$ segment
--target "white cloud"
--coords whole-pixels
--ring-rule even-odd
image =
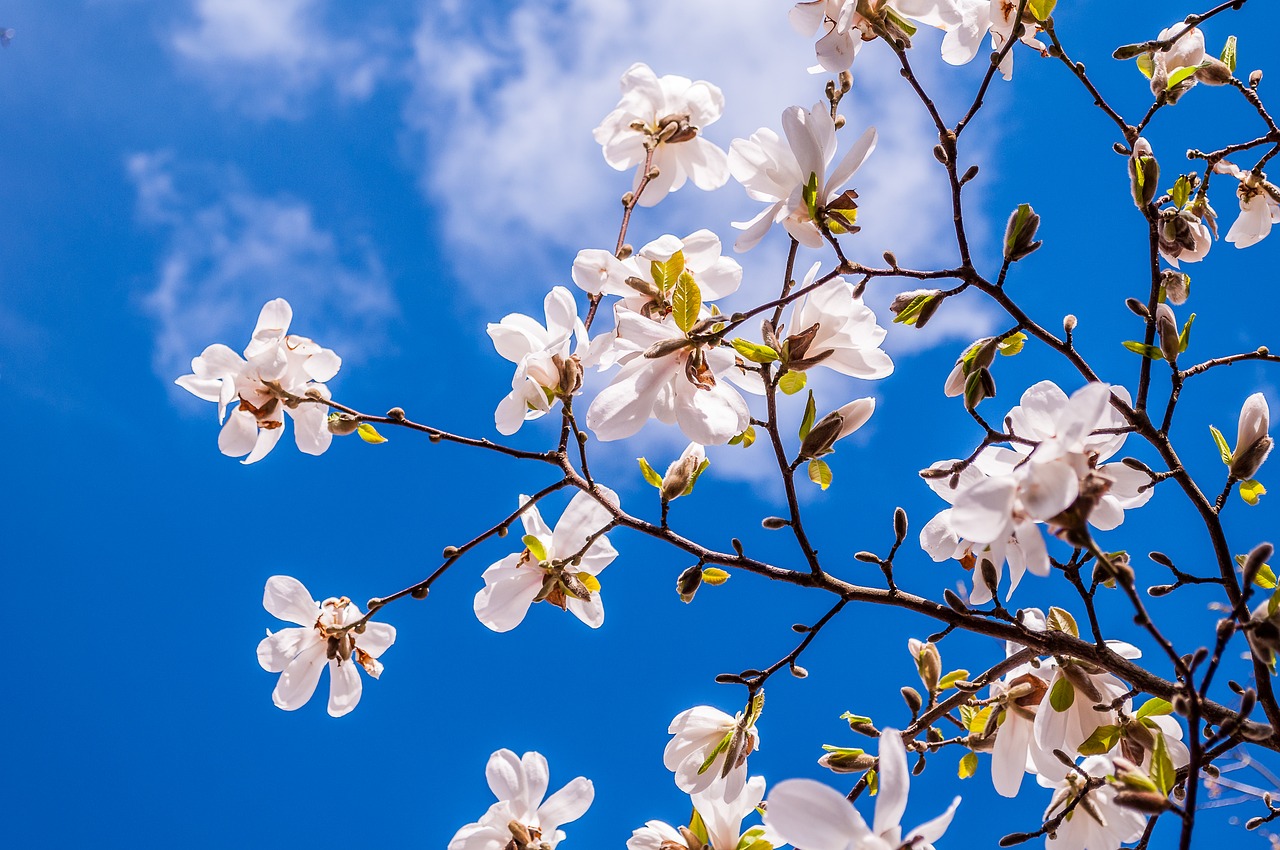
[[[286,297],[295,308],[295,330],[336,350],[349,362],[358,362],[386,348],[386,324],[399,312],[378,257],[364,239],[342,240],[317,224],[310,206],[286,197],[267,197],[254,193],[237,174],[226,169],[176,168],[173,157],[166,153],[136,153],[125,163],[137,190],[139,220],[166,232],[166,246],[158,263],[156,285],[143,297],[143,308],[156,322],[155,370],[167,382],[189,370],[190,359],[211,343],[222,342],[238,349],[244,345],[261,304],[275,297]]]
[[[738,0],[655,0],[642,4],[601,3],[590,0],[522,0],[503,13],[478,15],[466,3],[427,4],[415,42],[415,94],[405,117],[425,137],[423,188],[444,207],[444,234],[461,258],[503,269],[518,259],[524,267],[560,277],[568,270],[562,259],[582,247],[612,246],[619,220],[619,197],[630,185],[630,177],[610,170],[589,133],[617,101],[619,74],[634,61],[646,61],[660,74],[674,73],[714,82],[726,92],[726,117],[706,130],[706,136],[723,147],[763,126],[778,127],[784,107],[820,101],[826,78],[806,73],[813,60],[813,43],[789,30],[785,4],[743,3]],[[891,248],[902,263],[952,262],[950,196],[931,152],[937,134],[920,104],[904,88],[893,57],[874,43],[860,56],[854,70],[857,82],[843,109],[854,132],[871,123],[880,129],[881,145],[854,181],[860,194],[862,233],[850,243],[870,261]],[[733,182],[709,196],[688,185],[652,211],[639,210],[630,240],[638,245],[660,234],[656,224],[678,233],[708,225],[730,243],[736,235],[727,222],[749,218],[760,208]],[[748,285],[767,276],[769,289],[780,276],[780,251],[764,249],[745,256]],[[937,46],[923,43],[920,54],[932,53]],[[530,288],[546,288],[534,277]]]
[[[192,20],[171,34],[170,47],[220,94],[252,113],[264,115],[295,115],[300,97],[322,86],[331,86],[340,97],[359,100],[368,97],[389,64],[376,45],[386,40],[373,31],[356,37],[325,22],[325,0],[193,0]]]

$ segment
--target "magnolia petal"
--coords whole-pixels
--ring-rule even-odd
[[[354,709],[359,702],[362,694],[362,682],[359,672],[359,665],[353,660],[341,661],[334,659],[329,662],[330,676],[330,693],[328,705],[329,716],[337,717],[344,716]]]
[[[541,587],[543,575],[540,569],[528,568],[515,571],[498,581],[489,582],[476,594],[473,605],[475,613],[480,622],[492,630],[500,633],[512,630],[522,622]]]
[[[237,408],[226,420],[219,434],[218,445],[221,452],[230,457],[240,457],[248,454],[253,450],[258,438],[258,430],[256,418],[249,411]]]
[[[1031,744],[1033,731],[1033,722],[1016,716],[1009,712],[997,733],[992,753],[991,772],[993,785],[998,794],[1011,799],[1017,796],[1026,770],[1028,758],[1028,748]]]
[[[316,689],[321,672],[326,662],[327,646],[324,641],[317,641],[292,660],[281,674],[273,693],[273,702],[279,708],[290,711],[298,709],[310,699]]]
[[[764,821],[785,842],[809,850],[848,850],[856,845],[856,841],[871,835],[864,821],[844,795],[816,781],[804,779],[792,779],[776,784],[769,795]]]
[[[547,799],[537,810],[538,821],[544,831],[559,829],[561,825],[575,821],[587,811],[594,799],[594,787],[592,782],[584,777],[577,777]]]
[[[260,428],[257,433],[257,438],[251,452],[240,462],[245,465],[250,464],[262,459],[272,450],[279,441],[284,432],[283,417],[277,420],[272,420],[278,423],[277,427],[271,428]]]
[[[862,165],[875,149],[878,138],[876,129],[872,127],[864,131],[845,155],[830,176],[826,184],[827,196],[824,200],[829,201],[835,196],[852,176]]]
[[[596,629],[602,627],[604,620],[604,608],[600,593],[590,593],[590,598],[584,600],[573,597],[566,600],[566,608],[582,622],[591,628]]]
[[[1009,526],[1012,507],[1017,493],[1017,484],[1013,479],[1001,477],[979,481],[958,495],[951,513],[951,521],[954,531],[961,537],[981,543],[990,543],[1004,536]]]
[[[395,642],[396,632],[394,627],[388,624],[371,621],[366,624],[364,632],[357,636],[357,646],[371,657],[378,658]]]
[[[257,648],[257,658],[263,669],[269,672],[281,673],[306,645],[308,639],[319,640],[318,633],[312,628],[299,628],[289,628],[270,634],[260,642]]]
[[[906,806],[910,776],[905,749],[899,730],[886,727],[881,731],[878,767],[878,790],[872,832],[882,836],[898,827]]]

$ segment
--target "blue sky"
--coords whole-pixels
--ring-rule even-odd
[[[459,432],[493,437],[492,412],[511,376],[482,331],[508,311],[534,313],[581,248],[611,245],[625,176],[606,167],[589,132],[616,101],[616,77],[634,60],[723,86],[728,109],[706,135],[723,146],[820,95],[822,79],[805,74],[813,46],[785,25],[786,3],[652,3],[520,2],[480,13],[469,3],[363,3],[358,15],[329,0],[37,3],[0,3],[0,24],[18,31],[1,56],[0,377],[11,449],[3,567],[15,605],[2,834],[10,846],[224,846],[293,846],[355,835],[387,847],[437,847],[489,805],[483,762],[498,747],[547,753],[555,787],[579,774],[595,781],[598,802],[569,832],[572,847],[618,846],[648,818],[680,823],[689,811],[660,761],[669,718],[698,702],[735,710],[741,690],[711,684],[715,673],[768,664],[792,647],[791,623],[816,620],[828,603],[744,574],[682,606],[671,589],[688,562],[642,538],[614,535],[622,555],[605,575],[606,626],[596,633],[542,605],[512,634],[491,634],[470,613],[481,570],[510,551],[505,540],[488,544],[439,583],[427,602],[403,601],[385,612],[399,636],[354,714],[332,720],[320,699],[293,714],[276,710],[252,649],[273,620],[260,606],[267,576],[294,574],[319,597],[346,594],[359,601],[406,587],[437,567],[439,550],[473,536],[546,481],[544,472],[394,432],[383,447],[340,439],[323,459],[299,455],[287,438],[265,462],[247,468],[217,453],[215,411],[171,385],[207,343],[243,347],[262,302],[283,295],[295,306],[295,328],[343,355],[334,397],[372,412],[400,404],[414,417]],[[1133,209],[1114,131],[1059,65],[1019,48],[1014,83],[996,82],[964,155],[983,169],[968,196],[980,268],[995,273],[1006,212],[1027,201],[1042,215],[1044,248],[1014,269],[1008,287],[1048,328],[1078,313],[1077,343],[1109,381],[1134,385],[1138,360],[1118,344],[1141,333],[1123,298],[1145,294],[1145,224]],[[888,547],[892,506],[906,506],[915,533],[942,505],[913,473],[935,460],[966,455],[978,436],[940,384],[965,343],[1001,325],[980,299],[961,298],[924,333],[894,328],[895,376],[879,386],[830,379],[819,386],[820,408],[874,392],[880,400],[872,423],[833,456],[834,489],[804,494],[818,546],[850,580],[880,581],[852,552]],[[915,677],[905,641],[936,630],[922,620],[869,610],[834,623],[804,659],[810,678],[771,682],[755,772],[822,778],[819,744],[857,741],[837,717],[848,709],[904,724],[897,689]],[[875,44],[857,59],[850,126],[878,125],[883,142],[858,179],[863,230],[850,249],[868,262],[892,248],[905,266],[954,262],[946,234],[950,213],[925,116]],[[1221,241],[1192,273],[1193,357],[1274,345],[1272,283],[1280,246],[1275,237],[1244,253]],[[781,510],[757,450],[719,449],[695,497],[675,505],[672,520],[715,546],[741,535],[750,550],[789,565],[798,555],[783,534],[759,531],[758,518]],[[1058,31],[1124,115],[1140,115],[1151,100],[1144,78],[1108,53],[1168,25],[1140,2],[1062,2]],[[1190,468],[1214,483],[1223,475],[1206,424],[1232,434],[1240,402],[1257,390],[1280,402],[1269,370],[1244,363],[1189,384],[1173,435]],[[1170,175],[1187,147],[1209,149],[1262,132],[1238,95],[1201,86],[1159,117],[1149,137]],[[727,240],[757,206],[733,184],[712,195],[687,188],[636,219],[633,242],[709,226]],[[1004,832],[1034,828],[1047,794],[1029,785],[1026,801],[998,801],[982,767],[969,782],[947,846],[990,846]],[[1208,553],[1174,492],[1162,493],[1104,542],[1111,549],[1176,551],[1189,567]],[[597,465],[631,510],[657,515],[632,458],[666,465],[686,441],[654,424],[632,443],[597,447]],[[1280,13],[1260,0],[1205,26],[1211,50],[1237,33],[1243,70],[1263,64]],[[995,418],[1037,379],[1079,382],[1041,349],[998,363]],[[943,67],[928,36],[914,60],[949,117],[959,113],[980,69]],[[1152,602],[1191,647],[1212,633],[1208,598]],[[931,763],[906,820],[930,818],[953,792],[955,755]],[[965,576],[918,553],[903,564],[899,583],[935,598]],[[745,298],[776,286],[785,245],[776,233],[746,258]],[[1233,500],[1226,527],[1243,552],[1274,528],[1274,501],[1252,510]],[[941,645],[946,666],[983,669],[1002,649],[957,635]],[[1064,597],[1057,577],[1026,580],[1014,602],[1045,607]],[[1222,178],[1211,199],[1228,227],[1237,204]],[[546,422],[525,428],[513,442],[541,448],[554,432]],[[1106,604],[1117,637],[1130,637],[1123,607]],[[1160,569],[1137,557],[1139,576],[1157,584]],[[1203,10],[1173,3],[1167,17]],[[895,289],[868,295],[882,307]]]

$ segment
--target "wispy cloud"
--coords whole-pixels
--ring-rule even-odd
[[[298,115],[300,98],[321,87],[332,87],[339,97],[360,100],[369,96],[390,65],[382,48],[387,39],[376,31],[362,32],[358,37],[326,19],[327,0],[193,0],[190,19],[171,33],[170,45],[188,68],[198,74],[223,98],[255,114],[266,116]]]
[[[544,276],[564,277],[563,258],[579,248],[612,245],[619,216],[618,198],[630,185],[630,177],[608,169],[590,131],[618,100],[618,75],[634,61],[646,61],[660,74],[672,73],[709,80],[725,90],[725,118],[706,129],[706,136],[723,147],[763,126],[778,128],[784,107],[820,101],[825,78],[805,72],[813,62],[813,43],[789,30],[783,6],[734,0],[656,0],[643,4],[598,3],[591,0],[522,0],[495,14],[477,15],[471,5],[455,2],[426,4],[415,42],[415,95],[406,112],[407,121],[424,136],[423,189],[446,210],[443,226],[457,256],[498,269],[516,262]],[[881,144],[857,179],[863,232],[854,242],[872,259],[891,248],[904,264],[955,261],[949,244],[950,202],[932,154],[937,134],[920,104],[906,93],[891,56],[871,45],[855,67],[856,85],[843,108],[854,131],[873,123],[880,128]],[[659,234],[653,222],[680,233],[706,225],[730,243],[736,234],[727,223],[752,217],[759,207],[734,183],[711,195],[687,186],[653,211],[640,211],[632,235],[637,245]],[[776,278],[779,254],[767,243],[748,257],[748,287],[768,269],[770,287]],[[533,274],[529,290],[546,286]]]
[[[387,323],[399,312],[394,296],[374,249],[363,239],[345,240],[318,224],[309,205],[291,198],[257,195],[233,169],[180,166],[169,152],[131,154],[125,165],[137,191],[139,221],[165,233],[165,247],[157,265],[155,285],[142,298],[143,309],[156,321],[155,370],[166,381],[188,371],[190,359],[214,341],[242,348],[261,305],[274,297],[285,297],[295,306],[295,330],[336,350],[348,361],[358,361],[385,347]]]

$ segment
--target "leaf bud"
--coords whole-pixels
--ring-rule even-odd
[[[898,268],[898,262],[895,254],[891,251],[887,250],[883,252],[883,258],[890,267],[896,269]]]
[[[681,573],[677,581],[677,592],[682,602],[691,603],[702,582],[702,568],[699,564],[690,567]]]
[[[787,520],[776,516],[768,516],[761,521],[762,528],[769,530],[776,530],[784,528],[790,524]]]
[[[944,589],[943,593],[944,599],[947,605],[958,613],[965,614],[969,613],[969,608],[960,598],[956,593],[949,589]]]
[[[975,164],[970,166],[960,178],[960,184],[963,185],[975,178],[979,174],[979,165]]]
[[[998,593],[999,575],[993,562],[987,558],[983,558],[980,565],[980,575],[983,582],[989,590],[993,597],[997,597]]]
[[[345,413],[331,413],[327,419],[327,424],[329,432],[336,436],[345,436],[354,433],[358,430],[360,423],[359,418]]]
[[[947,153],[941,144],[939,144],[934,146],[933,151],[932,151],[935,158],[938,162],[944,165],[948,163]]]
[[[899,544],[906,538],[908,531],[908,517],[906,511],[900,506],[895,508],[894,515],[894,527],[895,539]]]
[[[1151,815],[1159,814],[1168,808],[1169,802],[1167,797],[1157,792],[1133,790],[1125,788],[1117,791],[1113,799],[1116,805]]]
[[[1136,315],[1144,320],[1149,318],[1150,314],[1147,306],[1138,299],[1133,297],[1128,297],[1125,302],[1126,306]]]
[[[1195,72],[1196,79],[1205,84],[1215,86],[1229,84],[1233,78],[1231,70],[1227,64],[1212,56],[1206,55]]]
[[[808,670],[801,666],[793,663],[790,666],[790,672],[794,677],[802,679],[808,677]]]
[[[420,585],[413,588],[410,594],[412,598],[420,600],[427,598],[429,591],[429,587],[422,585]]]
[[[889,309],[895,315],[894,323],[912,325],[918,328],[923,328],[936,312],[944,300],[939,289],[917,289],[902,292],[893,298]]]
[[[1072,333],[1078,325],[1078,318],[1073,314],[1067,314],[1063,319],[1063,324],[1064,332],[1068,334]]]
[[[1237,733],[1243,737],[1251,741],[1257,742],[1269,740],[1273,735],[1273,729],[1269,725],[1252,721],[1246,721],[1241,723]]]
[[[405,411],[400,407],[393,407],[386,412],[386,417],[390,419],[402,421],[406,419]]]
[[[442,557],[447,559],[456,557],[459,553],[458,547],[452,546],[446,546],[442,551]]]
[[[1160,585],[1154,585],[1147,588],[1147,594],[1152,597],[1163,597],[1176,590],[1177,586],[1172,584],[1162,584]]]
[[[857,552],[854,556],[856,560],[867,563],[881,564],[881,560],[879,556],[872,552],[866,550]]]
[[[1041,219],[1029,204],[1018,204],[1008,220],[1004,240],[1004,259],[1009,262],[1015,262],[1027,256],[1039,248],[1042,243],[1034,240]]]
[[[1263,77],[1263,73],[1260,68],[1251,72],[1248,80],[1250,88],[1256,89],[1260,83]]]

